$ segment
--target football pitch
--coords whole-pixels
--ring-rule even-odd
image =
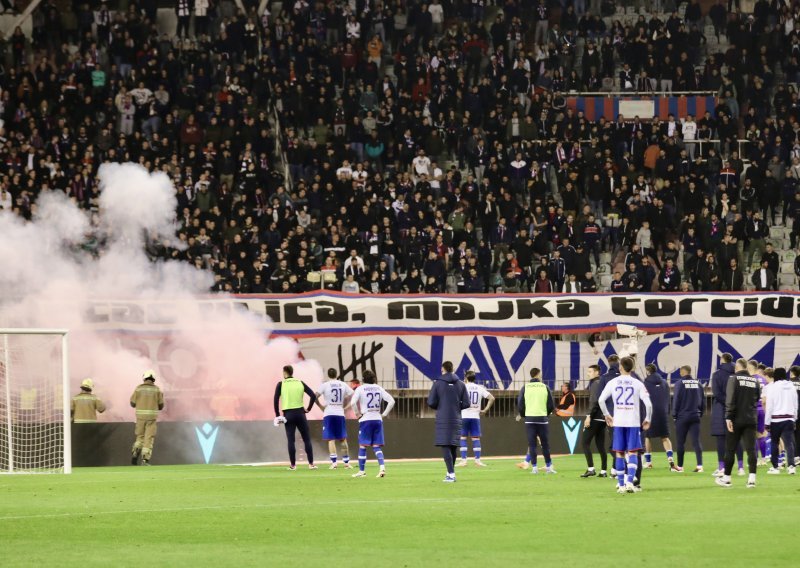
[[[669,473],[663,454],[654,454],[655,469],[645,471],[642,494],[617,495],[611,479],[579,479],[585,465],[582,455],[554,459],[558,475],[533,474],[514,468],[514,460],[487,460],[488,468],[459,467],[457,484],[443,484],[444,470],[441,461],[387,463],[387,478],[376,480],[377,466],[368,462],[367,478],[353,479],[349,469],[307,471],[302,465],[294,473],[278,466],[179,466],[77,469],[72,475],[0,476],[0,551],[2,566],[438,566],[567,565],[580,566],[643,565],[666,561],[678,566],[787,566],[797,554],[795,521],[800,493],[800,476],[769,476],[759,467],[758,488],[745,490],[745,478],[733,476],[734,488],[717,488],[710,474],[714,456],[706,453],[707,473]],[[694,468],[694,455],[687,456],[687,471]]]

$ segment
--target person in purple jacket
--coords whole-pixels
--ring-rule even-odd
[[[769,437],[766,430],[765,419],[765,413],[763,400],[759,400],[757,407],[757,440],[756,438],[757,449],[760,455],[758,462],[759,466],[767,464],[767,456],[770,452],[769,443]],[[747,365],[747,369],[751,376],[757,378],[761,385],[762,393],[767,384],[766,378],[763,374],[763,370],[758,361],[750,360]]]

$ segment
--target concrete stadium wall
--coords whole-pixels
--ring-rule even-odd
[[[224,464],[287,461],[286,440],[283,427],[275,428],[270,421],[251,422],[220,422],[208,423],[170,422],[160,423],[152,460],[153,465],[195,464],[212,463]],[[72,435],[73,465],[77,467],[126,465],[130,463],[130,449],[134,439],[133,423],[73,424]],[[387,459],[440,457],[439,451],[433,444],[435,422],[431,419],[390,419],[385,422],[386,454]],[[482,445],[484,456],[524,455],[527,445],[523,424],[511,418],[488,418],[482,420]],[[565,420],[551,416],[550,425],[551,451],[555,454],[581,453],[582,416]],[[321,421],[312,421],[311,427],[315,456],[318,463],[327,462],[328,450],[321,438]],[[716,447],[709,431],[709,417],[702,421],[702,437],[704,449],[712,450]],[[348,421],[348,429],[351,454],[356,456],[357,430],[354,421]],[[299,459],[303,460],[302,445],[298,437]],[[653,451],[662,451],[660,443],[656,443]]]

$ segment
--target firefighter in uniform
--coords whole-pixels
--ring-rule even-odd
[[[73,397],[71,401],[71,416],[74,423],[93,423],[97,422],[97,413],[103,413],[106,408],[104,403],[97,396],[93,394],[93,382],[91,378],[84,379],[80,386],[81,392]]]
[[[155,378],[154,371],[146,371],[143,375],[143,383],[137,386],[131,397],[130,402],[136,413],[136,422],[135,431],[136,439],[132,449],[132,465],[137,465],[140,454],[142,459],[142,465],[149,465],[157,429],[157,416],[164,406],[164,399],[162,391],[155,384]]]

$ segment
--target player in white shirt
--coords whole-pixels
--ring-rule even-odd
[[[367,447],[371,446],[379,465],[379,472],[377,477],[385,477],[385,466],[382,448],[384,444],[384,438],[382,418],[386,417],[395,404],[395,400],[392,396],[376,383],[376,376],[372,371],[366,370],[363,375],[363,385],[357,389],[348,408],[353,407],[359,420],[359,471],[352,477],[366,477],[365,468],[367,456]],[[385,410],[381,412],[383,401],[387,402]]]
[[[616,455],[615,462],[618,484],[617,493],[632,493],[636,491],[633,483],[638,463],[638,452],[642,449],[641,430],[649,430],[653,407],[648,393],[643,383],[630,375],[634,367],[634,360],[629,357],[623,357],[620,362],[621,375],[608,382],[597,401],[609,427],[614,427],[612,449]],[[640,402],[645,405],[646,412],[645,421],[641,421]],[[606,402],[611,397],[613,404],[613,417],[608,410]],[[625,474],[625,456],[628,452],[627,467],[627,478]]]
[[[343,461],[345,469],[351,469],[344,410],[354,393],[351,387],[337,378],[337,371],[331,368],[327,371],[329,380],[321,385],[316,392],[317,398],[316,404],[324,412],[322,438],[328,442],[331,464],[330,469],[336,469],[338,457],[336,443],[340,442],[343,455]],[[325,404],[321,403],[320,398],[324,398]]]
[[[462,467],[467,465],[467,439],[471,438],[476,466],[486,466],[481,460],[481,439],[480,416],[486,413],[495,401],[494,396],[483,386],[475,383],[475,372],[467,371],[464,377],[465,384],[470,403],[470,408],[461,411],[462,423],[462,431],[460,441],[461,460],[456,466]],[[484,399],[488,400],[487,406],[481,411],[482,403]]]

